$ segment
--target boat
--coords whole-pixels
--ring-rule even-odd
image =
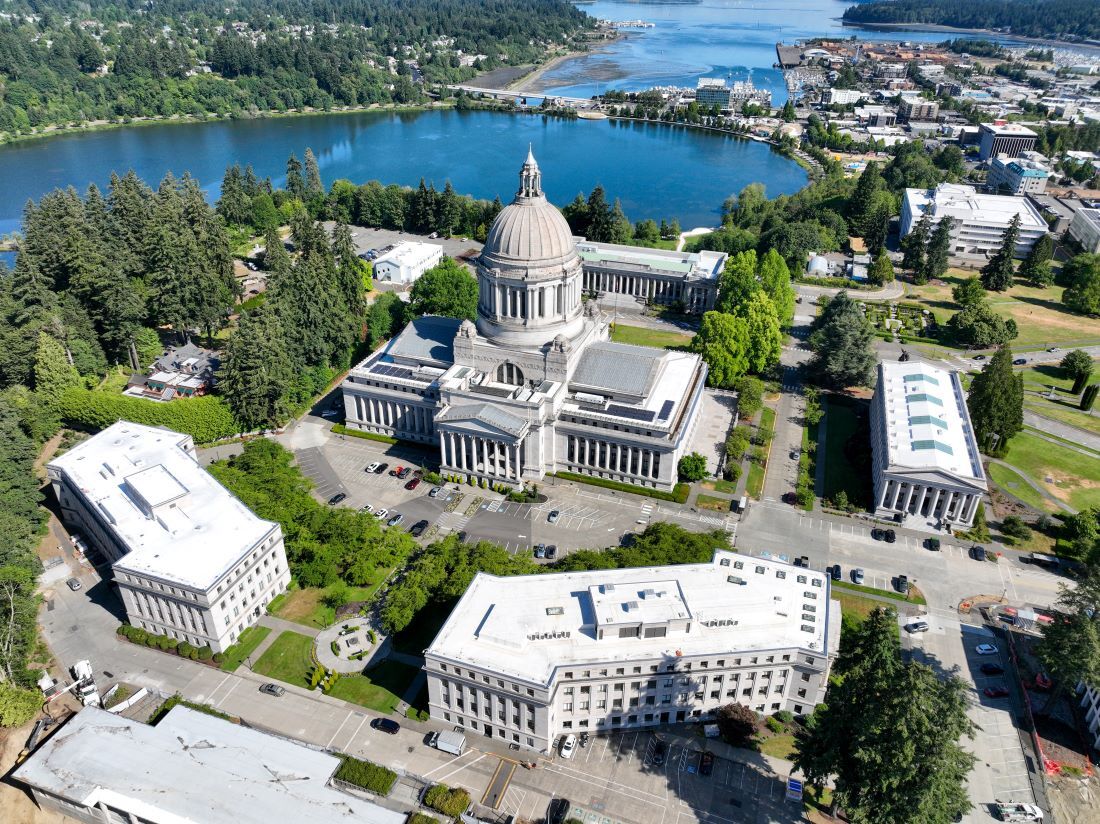
[[[600,120],[607,119],[607,114],[601,111],[585,110],[581,110],[577,112],[578,119],[591,120]]]

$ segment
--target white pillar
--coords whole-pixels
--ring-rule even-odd
[[[511,445],[506,445],[505,450],[505,476],[511,479],[512,475],[511,449]]]
[[[897,510],[898,506],[898,500],[900,497],[902,485],[900,481],[895,481],[895,487],[893,499],[890,508],[892,510]]]
[[[916,486],[910,481],[908,484],[908,490],[903,511],[907,514],[909,513],[911,501],[915,494]]]
[[[936,517],[936,511],[939,505],[945,491],[941,488],[937,488],[933,500],[929,513],[931,517]]]
[[[884,478],[883,486],[877,508],[885,508],[887,496],[890,490],[890,485],[892,481]]]

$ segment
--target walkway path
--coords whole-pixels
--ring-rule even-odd
[[[1063,439],[1086,447],[1096,452],[1100,452],[1100,436],[1069,424],[1051,419],[1029,410],[1025,409],[1023,413],[1024,424],[1039,430],[1036,434],[1040,436],[1043,431]]]
[[[321,630],[267,614],[263,614],[259,619],[258,624],[272,628],[275,631],[272,636],[284,631],[290,631],[305,635],[314,639],[319,634]]]
[[[1015,472],[1026,483],[1045,499],[1053,503],[1064,511],[1070,514],[1076,514],[1077,510],[1064,503],[1040,485],[1033,480],[1021,469],[1005,461],[994,458],[988,458],[989,463],[1000,465]],[[1010,490],[1002,490],[1011,496],[1012,494]]]
[[[901,299],[904,295],[904,285],[897,280],[876,290],[848,290],[851,297],[856,300],[867,301],[892,301]],[[806,297],[815,298],[822,295],[830,297],[834,296],[842,290],[838,287],[816,286],[804,283],[797,283],[793,285],[797,292]]]

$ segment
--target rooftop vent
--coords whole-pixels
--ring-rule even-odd
[[[558,605],[553,607],[546,607],[546,614],[549,616],[556,616],[564,614],[564,609]]]
[[[624,602],[624,607],[626,611],[636,611],[639,609],[639,605],[638,601],[632,601]]]
[[[615,591],[615,584],[604,584],[603,587],[603,593],[610,593]]]
[[[731,575],[727,577],[727,582],[740,585],[745,585],[746,583],[744,579],[738,576]]]

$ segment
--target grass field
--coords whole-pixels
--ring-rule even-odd
[[[335,619],[335,609],[322,603],[327,588],[306,587],[287,591],[279,596],[269,605],[268,612],[274,616],[310,627],[323,628],[333,623]],[[388,575],[389,570],[379,570],[377,583],[369,587],[350,587],[349,603],[367,600],[371,597]]]
[[[252,669],[258,673],[300,687],[308,686],[309,673],[313,665],[311,655],[314,639],[296,632],[283,631],[255,664]]]
[[[765,476],[765,472],[763,467],[753,460],[749,465],[746,483],[746,491],[748,495],[758,500],[762,492]]]
[[[1040,364],[1029,367],[1017,367],[1014,371],[1023,377],[1025,387],[1039,391],[1048,391],[1051,385],[1055,385],[1060,392],[1056,393],[1056,397],[1063,394],[1070,398],[1069,391],[1072,387],[1073,380],[1058,364]],[[1100,360],[1095,360],[1094,365],[1094,370],[1088,383],[1095,383],[1100,382]]]
[[[1076,406],[1056,400],[1051,400],[1033,395],[1025,395],[1025,408],[1045,417],[1100,435],[1100,417],[1083,411]]]
[[[1054,504],[1044,498],[1036,491],[1017,473],[1007,467],[997,464],[990,464],[988,469],[991,480],[1004,491],[1038,511],[1051,513],[1060,511]]]
[[[237,642],[230,647],[226,652],[220,668],[229,672],[234,672],[255,650],[271,632],[270,628],[256,625],[245,629],[239,637]]]
[[[772,757],[790,760],[797,750],[795,736],[789,732],[761,738],[759,742],[759,752]]]
[[[903,602],[919,604],[924,605],[926,601],[923,595],[917,587],[911,585],[910,594],[908,598],[892,590],[887,590],[855,584],[844,580],[831,582],[835,594],[868,594]],[[874,600],[872,599],[864,599],[860,600]]]
[[[680,349],[687,347],[695,335],[692,333],[658,330],[643,327],[615,324],[612,336],[614,342],[659,348]]]
[[[1066,446],[1043,439],[1025,430],[1011,439],[1004,460],[1017,468],[1056,497],[1078,510],[1100,505],[1100,455],[1094,453],[1084,454]]]
[[[1014,350],[1053,344],[1073,344],[1100,343],[1100,319],[1082,316],[1065,311],[1061,303],[1063,288],[1055,285],[1041,290],[1019,281],[1006,293],[991,293],[989,297],[991,307],[1004,317],[1016,320],[1020,334],[1012,344]],[[919,304],[932,311],[939,323],[945,323],[958,309],[951,295],[951,289],[963,280],[978,273],[952,269],[941,279],[946,285],[907,286],[905,301]]]
[[[703,488],[729,494],[735,494],[737,490],[737,483],[720,479],[702,482],[701,485]]]
[[[729,512],[732,503],[730,500],[700,493],[696,499],[696,503],[699,508],[719,512]]]

